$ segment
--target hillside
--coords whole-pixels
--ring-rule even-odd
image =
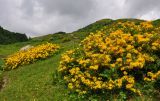
[[[96,31],[101,29],[106,26],[108,27],[108,29],[115,25],[119,22],[125,22],[129,21],[131,22],[135,22],[140,23],[138,22],[142,22],[145,20],[135,19],[119,19],[115,20],[109,19],[102,19],[100,20],[99,20],[93,23],[86,26],[84,26],[84,27],[70,33],[60,32],[55,33],[42,36],[34,38],[32,39],[35,40],[39,40],[54,41],[62,39],[61,40],[61,41],[67,39],[65,40],[76,39],[77,37],[77,40],[82,40],[91,33],[97,32]],[[153,24],[156,26],[160,25],[160,24],[159,20],[155,20],[154,22],[153,20]]]
[[[68,89],[61,77],[58,76],[57,70],[60,64],[62,54],[69,50],[75,49],[80,46],[79,43],[92,33],[98,33],[98,31],[106,29],[105,30],[105,34],[111,33],[111,29],[116,30],[120,28],[122,26],[118,26],[119,21],[120,22],[122,23],[126,22],[139,24],[140,22],[144,22],[144,20],[134,19],[120,19],[116,20],[108,19],[103,19],[98,21],[97,21],[85,27],[71,33],[60,32],[52,34],[45,35],[40,37],[36,37],[24,42],[18,42],[16,41],[19,39],[14,39],[10,41],[6,41],[6,43],[16,42],[11,44],[5,45],[0,45],[0,79],[2,79],[0,83],[0,85],[1,85],[5,86],[3,87],[0,86],[0,101],[33,101],[80,101],[76,95],[68,96],[72,93]],[[18,51],[22,47],[27,45],[31,45],[35,46],[47,42],[54,43],[60,45],[61,49],[57,53],[50,57],[46,59],[39,60],[30,64],[22,66],[19,66],[18,68],[8,71],[3,71],[4,60],[3,59],[12,54]],[[150,87],[149,86],[145,86],[146,92],[148,95],[147,94],[140,97],[135,95],[133,99],[130,99],[131,101],[136,100],[140,101],[141,100],[145,101],[148,100],[157,100],[158,97],[156,95],[154,96],[150,94],[152,90],[146,87]],[[154,27],[157,28],[160,24],[159,20],[156,20],[152,22]],[[92,101],[98,101],[95,99],[93,99],[97,96],[91,96],[93,97]],[[126,97],[122,92],[121,96],[125,98]],[[6,35],[3,39],[3,40],[8,38]],[[112,101],[115,97],[117,96],[112,96]],[[104,96],[109,99],[109,96]],[[132,28],[128,29],[132,31]],[[136,31],[134,32],[133,30],[133,33],[137,33]],[[79,51],[80,54],[83,51]],[[151,91],[149,93],[148,89]],[[5,29],[6,33],[8,32]],[[2,27],[1,29],[0,31],[2,31]],[[95,39],[93,37],[93,39],[91,41]],[[138,73],[135,75],[139,75]],[[126,32],[128,31],[127,29]],[[23,37],[26,35],[22,36]],[[95,51],[96,53],[96,48]],[[86,100],[81,100],[84,101]]]
[[[23,42],[28,40],[27,36],[24,34],[12,32],[7,30],[0,26],[0,44],[9,44],[17,42]]]

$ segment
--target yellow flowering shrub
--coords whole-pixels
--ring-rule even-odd
[[[4,69],[8,70],[11,69],[17,68],[19,66],[32,63],[35,61],[39,60],[40,59],[44,59],[48,57],[53,55],[53,54],[61,47],[55,44],[49,43],[45,43],[47,44],[42,44],[29,49],[25,51],[20,51],[12,55],[8,56],[5,60],[5,64]]]
[[[129,92],[135,94],[139,95],[143,94],[137,86],[137,83],[141,82],[145,82],[145,80],[152,80],[157,78],[157,76],[160,76],[160,65],[157,65],[157,61],[160,61],[160,54],[159,56],[160,48],[160,37],[159,28],[154,28],[151,22],[139,22],[138,24],[134,22],[119,22],[117,25],[117,23],[112,27],[108,28],[107,26],[100,30],[95,33],[92,33],[81,42],[80,47],[74,50],[68,51],[62,55],[62,58],[60,63],[59,70],[67,84],[69,89],[80,94],[95,94],[108,92],[117,90],[121,91],[121,90]]]

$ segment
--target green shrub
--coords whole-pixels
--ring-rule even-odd
[[[78,96],[84,97],[90,100],[110,100],[112,96],[114,100],[115,99],[119,99],[124,100],[129,99],[133,96],[137,95],[142,96],[144,93],[141,87],[150,83],[154,82],[158,82],[157,79],[160,75],[160,71],[159,64],[160,59],[159,55],[160,49],[160,39],[159,28],[154,28],[151,22],[145,22],[143,21],[139,23],[124,21],[126,22],[121,22],[115,23],[110,27],[106,26],[102,29],[92,33],[81,42],[80,47],[74,50],[68,51],[62,55],[62,57],[59,68],[59,71],[71,92],[71,96],[78,94]],[[158,85],[159,83],[154,83],[156,84]],[[150,91],[153,92],[153,90]]]

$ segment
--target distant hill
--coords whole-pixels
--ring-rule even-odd
[[[140,23],[138,22],[142,22],[145,20],[133,19],[119,19],[115,20],[109,19],[103,19],[99,20],[86,26],[75,31],[70,33],[60,32],[55,33],[42,36],[33,38],[34,41],[49,41],[60,42],[64,42],[72,40],[80,40],[78,41],[82,40],[92,32],[94,33],[95,32],[103,28],[103,27],[107,27],[110,28],[117,24],[119,23],[117,22],[127,22],[125,21],[135,22]],[[158,24],[160,24],[157,20],[155,23]]]
[[[13,32],[7,30],[0,26],[0,44],[9,44],[17,42],[23,42],[28,40],[27,36],[24,34]]]
[[[95,32],[102,29],[102,28],[107,27],[107,29],[109,29],[116,25],[120,22],[134,22],[138,24],[138,23],[146,21],[147,20],[138,19],[130,18],[126,19],[128,18],[124,19],[115,19],[117,20],[109,19],[102,19],[97,21],[82,28],[77,30],[78,31],[75,31],[69,34],[72,34],[77,37],[81,40],[82,40],[92,32],[94,33]],[[160,19],[155,20],[151,21],[154,26],[156,27],[160,26]]]
[[[95,32],[102,29],[103,27],[107,27],[109,29],[116,25],[120,22],[134,22],[138,23],[143,22],[146,20],[137,19],[133,19],[129,18],[131,19],[119,19],[115,20],[111,19],[102,19],[90,24],[79,29],[75,31],[70,33],[62,32],[53,33],[45,35],[32,38],[32,41],[37,42],[37,41],[42,42],[42,41],[51,42],[57,42],[55,43],[63,42],[67,42],[72,40],[72,41],[76,40],[80,41],[82,40],[92,32],[94,33]],[[9,43],[20,42],[28,40],[25,34],[16,33],[12,32],[10,32],[6,30],[1,27],[0,28],[0,44],[7,44]],[[159,19],[152,21],[153,25],[156,26],[160,26],[160,19]]]
[[[105,26],[106,26],[112,23],[114,20],[110,19],[104,19],[97,21],[93,23],[83,27],[84,28],[81,28],[75,31],[70,33],[60,32],[55,33],[46,35],[33,38],[31,39],[34,41],[49,41],[53,42],[51,41],[58,42],[66,42],[72,40],[79,40],[79,41],[83,39],[92,32],[96,32],[94,31],[99,30]]]

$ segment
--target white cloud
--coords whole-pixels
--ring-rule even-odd
[[[141,16],[140,19],[151,20],[153,20],[158,19],[160,14],[159,15],[157,11],[151,11]]]

